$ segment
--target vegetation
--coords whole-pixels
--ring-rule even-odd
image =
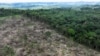
[[[56,9],[42,10],[44,9],[36,10],[27,10],[25,14],[25,15],[31,18],[32,20],[35,19],[48,23],[49,25],[60,33],[66,36],[68,36],[72,39],[80,43],[84,44],[93,48],[98,49],[100,50],[100,11],[99,11],[95,9],[88,9],[87,11],[87,8],[83,8],[80,10],[74,10],[70,8],[66,9],[65,8],[63,9]]]
[[[23,10],[13,9],[7,9],[1,8],[0,11],[0,17],[7,16],[15,15],[20,14],[24,13],[23,12]]]
[[[80,55],[87,56],[98,56],[100,53],[93,50],[82,45],[76,43],[70,40],[68,40],[71,39],[73,40],[91,47],[96,49],[100,50],[100,32],[100,28],[99,26],[100,22],[99,17],[100,19],[99,11],[91,9],[90,8],[88,12],[86,8],[84,11],[84,9],[77,11],[79,10],[75,10],[68,8],[70,9],[64,9],[66,8],[62,9],[51,9],[45,10],[47,9],[35,10],[16,10],[19,12],[14,13],[14,11],[10,13],[10,9],[3,9],[5,11],[1,13],[4,15],[0,17],[0,22],[1,26],[0,31],[1,32],[0,39],[1,37],[0,44],[0,56],[33,56],[31,55],[38,56],[38,55],[45,56],[64,56],[68,55],[73,56],[82,56]],[[44,23],[48,23],[51,27],[52,28],[51,30],[50,27]],[[68,37],[70,39],[64,37],[64,36],[60,35],[62,34]],[[58,32],[53,31],[52,29],[54,29]],[[9,13],[6,13],[6,10],[9,12]],[[57,32],[62,33],[60,34],[57,33]],[[11,9],[11,10],[15,10],[16,9]],[[4,44],[6,45],[1,45]],[[4,13],[6,14],[3,14]],[[10,14],[11,13],[13,14]],[[17,15],[18,14],[20,15]],[[16,16],[13,16],[14,15]],[[5,17],[6,16],[8,17]],[[28,17],[30,18],[27,18]],[[76,51],[73,51],[74,50]],[[71,52],[72,51],[74,52]]]
[[[45,32],[46,37],[50,37],[51,36],[51,32],[47,31],[48,32]]]
[[[100,11],[95,8],[95,9],[83,7],[84,8],[80,8],[80,10],[76,10],[69,8],[65,9],[67,8],[57,9],[48,9],[32,10],[25,10],[9,9],[0,9],[0,14],[1,18],[3,16],[13,15],[20,14],[24,14],[24,16],[30,17],[32,21],[33,20],[39,20],[47,23],[53,28],[60,33],[66,36],[67,36],[75,41],[86,45],[95,49],[96,49],[100,50]],[[52,33],[47,32],[46,35],[48,36]]]
[[[7,56],[5,55],[10,56],[14,56],[15,53],[14,52],[13,48],[9,46],[4,46],[3,51],[3,56]]]

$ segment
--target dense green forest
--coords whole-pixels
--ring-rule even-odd
[[[13,9],[7,9],[1,8],[0,11],[0,17],[8,16],[15,15],[23,14],[24,11],[23,10]]]
[[[81,8],[81,10],[75,10],[70,8],[68,9],[63,8],[65,9],[56,9],[42,10],[44,9],[38,10],[31,10],[30,12],[28,9],[26,15],[32,19],[36,19],[47,23],[53,28],[60,33],[79,43],[81,43],[93,48],[96,49],[100,50],[100,12],[99,10],[88,8],[90,9],[86,8]]]
[[[5,16],[19,14],[23,14],[23,15],[28,17],[33,20],[36,19],[34,20],[39,20],[43,22],[48,23],[51,27],[52,28],[59,32],[60,33],[66,36],[67,37],[68,37],[73,40],[77,42],[85,45],[91,47],[95,49],[100,50],[100,10],[96,9],[86,8],[81,8],[81,10],[76,10],[69,8],[65,9],[67,8],[61,8],[63,9],[58,8],[60,9],[47,9],[31,10],[25,10],[9,9],[0,9],[0,16]]]

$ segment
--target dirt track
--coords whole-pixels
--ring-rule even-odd
[[[0,56],[12,56],[10,55],[15,56],[100,56],[100,52],[98,52],[89,48],[86,47],[82,45],[76,43],[72,41],[61,35],[53,30],[50,29],[50,27],[42,22],[38,21],[31,21],[30,19],[20,16],[13,16],[8,17],[4,17],[5,20],[2,21],[5,21],[1,24],[0,29]],[[2,19],[1,17],[0,19]],[[6,18],[8,19],[5,19]]]

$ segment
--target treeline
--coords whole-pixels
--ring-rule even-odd
[[[24,10],[12,9],[8,9],[0,8],[0,17],[13,15],[21,14],[25,11]]]
[[[68,8],[70,9],[56,9],[42,10],[44,9],[36,10],[27,10],[27,13],[24,14],[32,19],[35,19],[46,22],[47,23],[53,28],[59,32],[60,33],[66,36],[67,36],[77,42],[80,43],[84,44],[95,49],[96,49],[100,50],[100,11],[96,10],[98,11],[91,9],[88,10],[88,12],[85,8],[81,10],[77,11],[79,10],[75,10]]]

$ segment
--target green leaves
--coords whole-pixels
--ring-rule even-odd
[[[88,37],[96,37],[96,33],[94,32],[89,32],[87,33]]]
[[[98,11],[85,7],[87,8],[80,8],[83,10],[77,11],[79,10],[67,9],[63,8],[65,9],[56,9],[40,10],[32,10],[32,11],[30,10],[29,14],[33,14],[30,16],[34,15],[32,16],[36,16],[40,17],[35,19],[39,20],[43,20],[42,21],[47,23],[53,28],[62,34],[66,35],[64,36],[68,36],[70,37],[74,40],[75,40],[80,43],[87,44],[85,45],[92,46],[94,49],[94,46],[99,47],[99,45],[96,45],[96,43],[100,44],[100,25],[99,27],[100,23],[100,13]],[[46,35],[48,36],[51,34],[47,32]],[[91,44],[92,43],[93,43],[95,44]],[[90,11],[87,11],[88,10]]]
[[[9,46],[4,46],[3,49],[3,55],[6,56],[6,55],[9,56],[14,56],[15,53],[14,52],[13,48]]]
[[[75,30],[71,28],[70,27],[67,31],[69,35],[73,36],[74,34],[75,36]]]

